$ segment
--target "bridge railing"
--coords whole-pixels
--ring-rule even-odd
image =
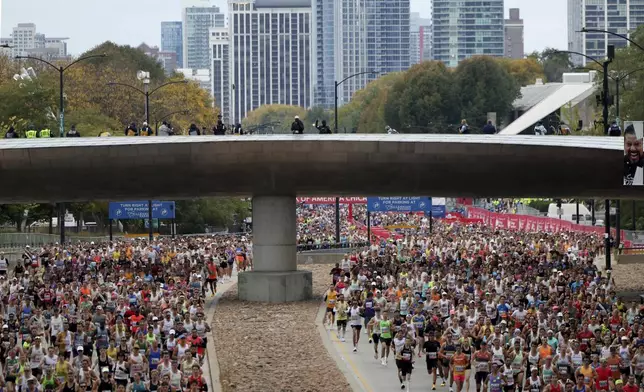
[[[60,238],[58,234],[26,233],[0,233],[0,249],[12,249],[23,248],[27,246],[34,247],[40,247],[44,245],[58,242]],[[81,241],[88,242],[94,242],[96,243],[109,240],[109,237],[105,236],[80,236],[68,235],[67,240],[71,242]]]

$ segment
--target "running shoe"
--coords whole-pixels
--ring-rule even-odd
[[[432,384],[432,390],[435,391],[436,389],[436,384]]]

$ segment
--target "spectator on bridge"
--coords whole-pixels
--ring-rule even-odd
[[[5,138],[19,138],[19,136],[15,130],[13,126],[11,126],[7,132],[6,131]]]
[[[388,135],[389,134],[398,134],[400,133],[396,130],[387,125],[385,128],[385,129]]]
[[[300,120],[299,116],[296,115],[293,122],[291,126],[291,130],[293,134],[303,134],[304,132],[304,125],[302,121]]]
[[[622,131],[619,125],[614,120],[610,126],[608,132],[608,136],[620,136],[622,135]]]
[[[320,125],[318,120],[316,120],[315,125],[314,123],[315,128],[319,130],[319,134],[332,134],[332,132],[329,126],[327,125],[326,120],[322,120],[321,124]]]
[[[143,122],[143,124],[139,132],[139,136],[153,136],[154,134],[154,133],[150,126],[149,126],[147,122]]]
[[[218,118],[217,123],[213,130],[214,135],[220,136],[225,135],[227,130],[226,126],[223,122],[221,113],[217,116]]]
[[[51,131],[49,128],[45,128],[40,131],[39,136],[41,138],[51,138],[52,136]]]
[[[534,130],[535,135],[543,136],[547,134],[547,131],[545,127],[542,122],[543,121],[539,121],[535,127]]]
[[[194,124],[191,124],[188,131],[188,135],[193,136],[201,135],[201,133],[198,127],[193,123]]]
[[[73,124],[68,132],[67,131],[66,137],[80,137],[80,133],[76,130],[76,126],[74,125]]]
[[[245,133],[242,127],[241,123],[237,123],[237,125],[235,125],[233,129],[233,133],[237,135],[242,135]]]
[[[483,134],[496,134],[497,131],[495,126],[493,125],[492,120],[488,120],[487,124],[484,126],[482,130]]]
[[[470,132],[469,127],[466,120],[464,118],[461,122],[461,124],[458,129],[459,134],[469,134]]]
[[[172,135],[172,131],[167,122],[165,121],[163,121],[161,127],[159,127],[158,132],[158,136],[170,136]]]
[[[138,127],[137,129],[136,123],[132,122],[125,130],[125,136],[138,136]]]

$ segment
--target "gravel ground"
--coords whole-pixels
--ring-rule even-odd
[[[614,277],[618,292],[619,291],[638,291],[644,293],[644,263],[636,263],[632,264],[625,264],[621,265],[617,264],[613,268],[612,276]]]
[[[320,391],[349,392],[351,388],[324,346],[315,324],[320,302],[329,281],[330,265],[308,265],[299,267],[313,271],[313,293],[315,300],[301,303],[283,304],[264,304],[237,300],[237,286],[232,288],[224,294],[216,308],[212,324],[215,338],[215,345],[220,366],[222,388],[224,392],[237,391],[254,391],[271,392],[275,391],[314,392]]]

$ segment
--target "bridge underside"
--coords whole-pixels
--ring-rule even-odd
[[[23,148],[0,147],[0,202],[160,199],[175,199],[221,195],[354,195],[418,195],[472,197],[569,197],[644,198],[644,187],[622,187],[622,143],[620,138],[544,137],[463,137],[444,135],[414,137],[352,136],[318,139],[314,136],[227,138],[202,137],[144,138],[111,138],[109,142],[79,143],[47,148],[41,139]]]

